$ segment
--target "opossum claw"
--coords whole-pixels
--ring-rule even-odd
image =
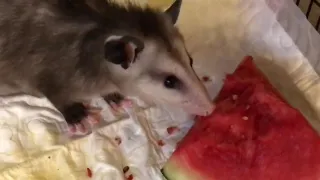
[[[91,107],[87,105],[80,103],[74,103],[66,108],[63,113],[69,126],[69,133],[73,134],[80,133],[87,133],[91,125],[97,124],[101,119],[101,117],[100,113],[101,109]]]
[[[115,92],[115,93],[108,94],[108,95],[104,97],[105,100],[109,105],[112,111],[112,113],[117,114],[121,114],[125,113],[124,107],[128,107],[132,106],[132,101],[128,99],[125,99],[125,97],[119,93]]]

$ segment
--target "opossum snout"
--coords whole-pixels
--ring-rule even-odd
[[[215,107],[213,104],[208,105],[205,109],[204,107],[204,112],[202,116],[206,116],[210,115],[213,111]]]
[[[199,81],[198,81],[191,86],[190,87],[190,92],[187,96],[187,98],[191,101],[189,105],[190,105],[193,110],[193,114],[196,115],[202,116],[206,116],[212,113],[215,107],[215,106],[206,89]]]
[[[186,103],[183,105],[183,109],[188,113],[193,114],[191,115],[205,116],[210,115],[213,111],[215,109],[215,105],[212,102],[208,101],[207,103],[199,105],[198,103],[190,102],[191,103]]]
[[[194,108],[198,110],[193,114],[197,115],[204,116],[210,115],[213,111],[215,106],[213,104],[209,104],[207,105],[202,107],[196,108]]]

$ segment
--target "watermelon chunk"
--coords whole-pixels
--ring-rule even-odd
[[[308,123],[304,117],[299,111],[288,104],[268,81],[265,77],[256,67],[251,57],[247,57],[238,67],[234,73],[227,76],[223,87],[216,99],[216,109],[210,116],[198,118],[194,125],[183,140],[180,142],[172,156],[161,171],[168,180],[320,180],[320,139],[317,133]]]

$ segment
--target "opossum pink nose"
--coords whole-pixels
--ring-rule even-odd
[[[206,102],[208,103],[202,103],[201,105],[199,102],[197,106],[196,103],[187,103],[182,106],[185,111],[190,114],[201,116],[206,116],[211,114],[215,108],[215,104],[214,104],[210,101]]]
[[[196,110],[193,108],[194,115],[203,116],[207,116],[211,114],[215,108],[215,105],[213,104],[209,104],[205,106],[197,106],[199,107],[195,109],[198,109]]]
[[[205,108],[204,116],[207,116],[211,114],[215,108],[215,105],[213,104],[209,104],[211,105],[208,105],[206,109]]]

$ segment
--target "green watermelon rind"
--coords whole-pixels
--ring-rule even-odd
[[[167,164],[166,165],[162,170],[162,173],[167,180],[186,180],[186,175],[180,168],[176,168],[178,167],[173,163],[172,162]]]
[[[196,174],[192,173],[192,171],[188,170],[183,170],[183,168],[177,164],[174,160],[172,160],[166,164],[161,171],[164,177],[168,180],[199,180],[204,178],[200,178],[200,176]]]

